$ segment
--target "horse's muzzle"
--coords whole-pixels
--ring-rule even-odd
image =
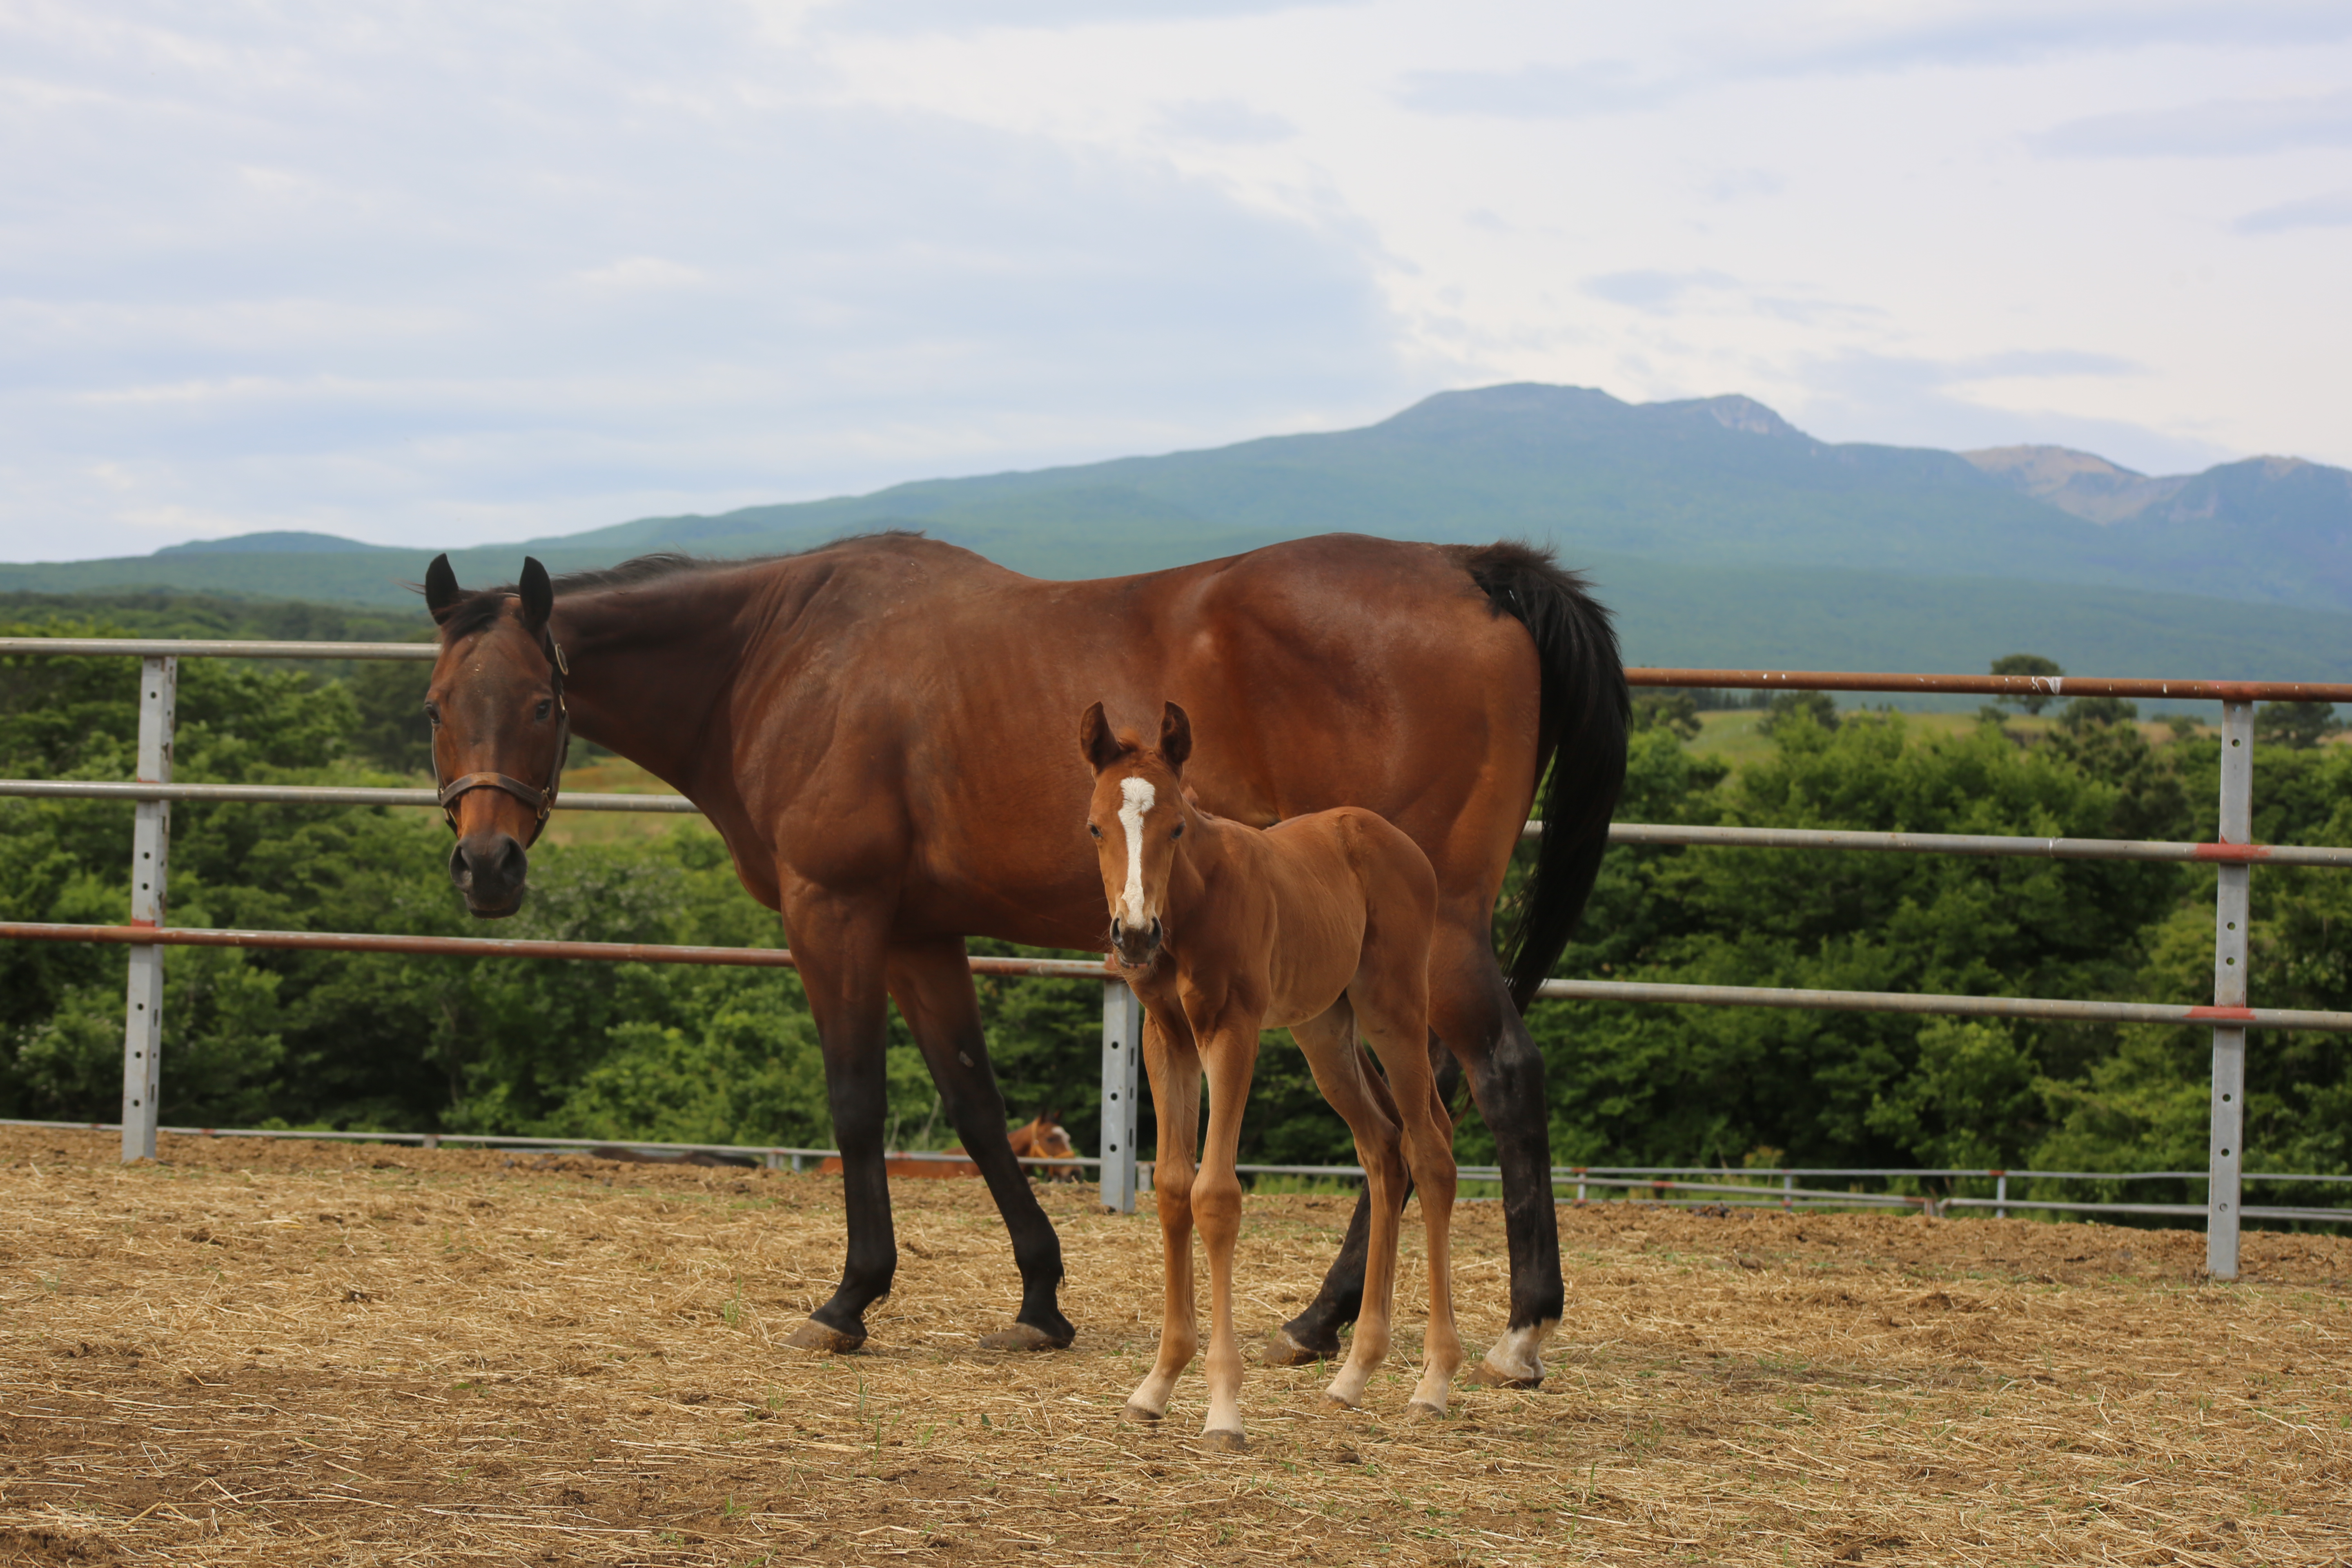
[[[521,906],[529,859],[524,847],[509,835],[499,833],[462,838],[454,848],[448,864],[451,881],[464,897],[470,911],[478,917],[497,918],[513,914]]]
[[[1148,966],[1157,955],[1162,942],[1163,931],[1160,921],[1155,917],[1147,930],[1127,926],[1115,915],[1110,925],[1110,940],[1113,952],[1124,967],[1139,969]]]

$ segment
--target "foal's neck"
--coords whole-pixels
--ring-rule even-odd
[[[1161,900],[1172,924],[1182,921],[1183,916],[1220,897],[1223,889],[1232,886],[1235,872],[1247,875],[1244,859],[1252,848],[1242,838],[1255,832],[1247,826],[1196,809],[1186,821],[1185,834],[1171,859],[1169,881]]]

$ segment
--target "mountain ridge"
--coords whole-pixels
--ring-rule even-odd
[[[1958,647],[2014,621],[2000,602],[2031,598],[2040,625],[2096,605],[2116,634],[2097,645],[2140,668],[2183,674],[2158,629],[2189,616],[2229,627],[2230,667],[2198,671],[2237,678],[2316,671],[2352,634],[2352,473],[2294,458],[2255,458],[2189,475],[2147,477],[2092,454],[2048,445],[1969,452],[1818,440],[1757,400],[1737,394],[1641,405],[1591,388],[1522,383],[1438,394],[1361,428],[1259,437],[1224,447],[896,485],[866,494],[654,518],[449,552],[464,583],[508,582],[527,552],[561,573],[666,549],[721,557],[784,552],[893,525],[921,530],[1038,577],[1118,575],[1237,552],[1280,539],[1338,530],[1463,543],[1517,534],[1555,543],[1567,564],[1602,563],[1645,587],[1640,641],[1668,663],[1715,637],[1744,574],[1815,632],[1812,646],[1860,657],[1842,628],[1875,625],[1879,664],[1918,668],[1863,595],[1952,622],[1921,645]],[[282,531],[173,546],[150,556],[0,568],[0,590],[55,592],[156,588],[388,605],[404,604],[434,552]],[[1680,612],[1669,581],[1687,584]]]

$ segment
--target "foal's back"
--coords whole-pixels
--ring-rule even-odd
[[[1285,821],[1260,833],[1235,826],[1237,868],[1263,893],[1274,926],[1265,945],[1270,988],[1268,1026],[1284,1026],[1319,1015],[1358,982],[1410,978],[1412,994],[1422,995],[1438,898],[1437,881],[1429,859],[1414,840],[1377,814],[1359,807],[1340,807]]]

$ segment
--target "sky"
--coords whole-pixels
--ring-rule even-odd
[[[1821,438],[1956,447],[2053,441],[2156,473],[2271,452],[2352,466],[2342,388],[2352,346],[2352,5],[2255,1],[1584,5],[1578,0],[791,0],[653,4],[421,0],[384,6],[0,0],[0,560],[85,559],[259,530],[304,529],[384,543],[462,545],[573,531],[632,518],[860,492],[909,479],[1031,468],[1372,423],[1435,391],[1525,380],[1596,386],[1633,402],[1744,392]]]

